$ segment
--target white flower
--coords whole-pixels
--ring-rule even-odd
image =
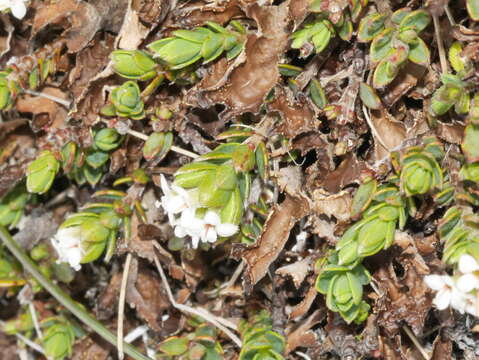
[[[205,215],[203,219],[204,225],[201,235],[201,241],[206,242],[212,243],[216,242],[218,236],[225,237],[229,237],[235,234],[238,230],[238,226],[234,224],[226,223],[222,223],[219,215],[216,211],[208,210]]]
[[[27,9],[25,3],[26,0],[0,0],[0,11],[2,11],[10,9],[12,13],[12,15],[18,19],[22,19],[26,14]]]
[[[438,291],[432,303],[440,310],[445,310],[449,305],[461,313],[465,313],[467,302],[467,295],[460,291],[457,287],[455,282],[453,278],[447,275],[429,275],[424,278],[425,284],[433,290]]]
[[[188,208],[194,208],[194,203],[189,193],[184,189],[174,184],[171,185],[171,189],[163,174],[160,178],[161,187],[164,194],[161,198],[160,204],[167,213],[171,225],[175,226],[176,222],[175,215],[179,214],[184,210]]]
[[[55,236],[51,240],[53,246],[57,252],[59,256],[58,262],[67,262],[73,268],[78,271],[81,267],[80,263],[83,257],[84,252],[81,246],[81,229],[78,227],[70,227],[66,228],[59,229]]]
[[[196,217],[196,208],[187,208],[182,211],[179,221],[176,224],[174,232],[176,237],[182,238],[188,235],[191,237],[192,247],[196,249],[198,245],[204,226],[203,219]]]
[[[468,293],[475,289],[479,289],[479,266],[475,258],[470,255],[465,254],[460,257],[458,264],[458,269],[463,275],[460,276],[457,281],[457,286],[459,290],[465,293]]]

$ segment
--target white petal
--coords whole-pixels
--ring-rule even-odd
[[[160,177],[160,185],[163,192],[166,195],[171,193],[171,191],[167,181],[163,174],[161,174]]]
[[[237,225],[228,223],[221,223],[223,224],[219,224],[216,228],[217,234],[223,237],[229,237],[235,234],[239,229],[239,228]]]
[[[451,294],[451,298],[450,303],[451,301],[451,307],[458,311],[462,314],[466,311],[465,310],[467,303],[467,298],[464,293],[463,293],[455,287],[454,287]]]
[[[447,308],[449,305],[451,301],[452,295],[451,291],[439,291],[433,301],[433,303],[439,310],[443,310]]]
[[[183,188],[177,185],[173,184],[172,185],[172,190],[179,195],[185,199],[188,199],[189,197],[189,195],[187,191]]]
[[[175,214],[179,213],[187,207],[187,205],[183,197],[176,195],[172,195],[174,196],[167,196],[167,198],[165,202],[164,203],[164,207],[166,211]]]
[[[424,277],[424,281],[428,287],[432,289],[433,290],[438,291],[444,288],[446,285],[445,281],[444,276],[434,274],[432,275],[428,275]]]
[[[191,238],[192,244],[192,248],[195,249],[198,247],[199,241],[200,240],[199,236],[192,236]]]
[[[13,16],[17,18],[18,19],[22,19],[26,14],[27,9],[23,1],[24,0],[17,0],[13,2],[11,9]]]
[[[459,262],[459,270],[464,274],[473,272],[479,270],[479,266],[475,258],[470,255],[466,254],[465,254],[460,257]]]
[[[217,238],[217,234],[214,228],[212,227],[207,227],[203,238],[202,240],[205,242],[213,243],[216,242]]]
[[[207,224],[209,224],[215,226],[219,225],[221,220],[220,219],[219,215],[215,211],[209,210],[208,210],[205,215],[203,221]]]
[[[176,237],[181,238],[185,237],[187,234],[187,233],[186,229],[181,226],[176,226],[174,230],[174,233]]]
[[[458,290],[464,293],[468,293],[474,289],[479,288],[479,278],[475,275],[471,273],[466,273],[458,278],[456,286],[457,286]]]

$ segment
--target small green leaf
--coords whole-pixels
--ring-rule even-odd
[[[370,49],[370,58],[373,63],[377,63],[389,54],[392,49],[392,42],[393,36],[395,32],[394,28],[386,28],[374,38],[371,44]]]
[[[410,44],[410,51],[409,49],[408,59],[413,62],[417,64],[427,66],[430,62],[430,54],[429,50],[427,46],[421,38],[417,38],[417,40],[414,44]]]
[[[397,67],[393,65],[390,61],[386,59],[381,61],[374,71],[373,78],[373,84],[375,88],[380,88],[384,87],[393,81],[396,76],[398,71]]]
[[[452,67],[457,73],[465,71],[466,67],[466,63],[464,59],[461,57],[461,53],[463,49],[462,47],[462,43],[458,41],[455,41],[451,46],[449,49],[448,56],[450,62]]]
[[[174,336],[167,339],[160,343],[158,347],[159,347],[160,351],[170,356],[178,356],[184,354],[188,349],[189,340],[185,337],[178,337]]]
[[[391,20],[394,24],[399,25],[406,15],[408,15],[411,11],[411,9],[407,7],[406,7],[399,9],[394,12],[391,17]]]
[[[367,84],[363,82],[361,82],[359,92],[360,97],[362,101],[368,108],[373,109],[380,109],[382,106],[382,104],[374,89],[372,87]]]
[[[479,1],[477,0],[466,0],[466,5],[468,13],[472,20],[477,21],[479,21]]]
[[[308,88],[311,99],[316,106],[321,109],[324,109],[328,102],[323,88],[322,87],[319,81],[314,78],[313,78],[310,83]]]
[[[382,14],[377,13],[373,13],[364,17],[361,21],[359,25],[358,32],[358,41],[363,42],[369,42],[384,29],[384,25],[386,16]]]
[[[415,30],[419,33],[423,30],[429,25],[431,18],[429,14],[426,10],[416,10],[411,12],[404,16],[399,25],[400,28],[411,28]]]
[[[462,150],[464,153],[468,162],[470,163],[479,161],[479,125],[470,124],[465,127],[464,133],[464,137],[461,146]]]

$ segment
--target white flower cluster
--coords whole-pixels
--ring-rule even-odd
[[[460,273],[458,276],[440,275],[429,275],[424,278],[425,283],[433,290],[438,292],[435,297],[433,303],[439,310],[443,310],[450,306],[462,314],[466,312],[472,315],[479,317],[479,264],[472,256],[465,254],[460,257],[458,265],[458,269]]]
[[[0,0],[0,11],[4,11],[10,9],[12,13],[13,16],[19,19],[21,19],[26,15],[27,9],[25,3],[26,0]]]
[[[78,227],[68,227],[66,228],[59,229],[55,235],[51,240],[53,246],[58,254],[58,263],[64,262],[68,263],[71,267],[77,271],[80,270],[81,266],[80,263],[84,255],[84,252],[81,245],[81,229]]]
[[[196,249],[200,241],[210,243],[216,242],[218,236],[225,237],[229,237],[235,234],[238,230],[238,225],[227,223],[221,223],[220,215],[215,211],[208,209],[202,218],[197,216],[197,210],[199,206],[193,193],[188,191],[181,187],[174,184],[170,186],[163,175],[161,175],[161,187],[164,194],[157,206],[162,206],[168,216],[170,224],[174,227],[175,236],[182,238],[186,236],[191,237],[192,247]]]

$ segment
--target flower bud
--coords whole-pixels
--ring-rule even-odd
[[[144,80],[148,80],[154,77],[156,74],[155,68],[158,67],[156,63],[149,55],[142,51],[136,50],[132,51],[124,50],[119,50],[111,52],[111,57],[113,61],[113,70],[121,76],[129,79]]]
[[[47,328],[44,334],[43,340],[43,346],[46,355],[47,355],[55,360],[60,360],[72,355],[73,344],[75,339],[75,335],[74,331],[72,327],[69,323],[62,322],[58,322],[53,325]]]
[[[31,163],[28,167],[26,172],[27,176],[27,190],[32,193],[42,194],[49,190],[60,167],[60,163],[53,154],[52,152],[47,150],[40,153],[39,157]]]
[[[50,253],[48,246],[44,243],[37,245],[30,251],[30,254],[31,258],[35,261],[39,261],[49,257]]]
[[[143,155],[146,160],[150,160],[155,159],[158,161],[160,160],[167,154],[171,147],[173,142],[173,134],[170,132],[166,133],[158,132],[154,132],[149,136],[144,145],[143,150]]]
[[[23,184],[22,185],[18,185],[10,192],[0,201],[0,225],[5,226],[15,227],[22,215],[26,204],[28,200],[29,196]]]
[[[110,128],[105,128],[98,131],[95,135],[94,140],[95,146],[104,151],[110,151],[115,149],[119,146],[122,139],[121,135],[114,129]]]

